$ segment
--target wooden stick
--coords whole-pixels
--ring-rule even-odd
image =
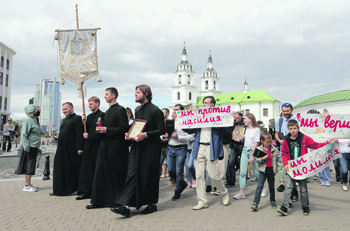
[[[81,85],[82,101],[83,112],[85,115],[85,109],[84,96],[83,83],[85,82],[82,82]],[[86,133],[86,120],[84,120],[84,133]]]
[[[78,16],[78,5],[77,4],[75,5],[76,9],[76,17],[77,29],[79,29],[79,25]]]

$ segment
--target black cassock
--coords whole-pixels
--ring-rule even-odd
[[[78,186],[79,174],[81,162],[81,157],[82,156],[78,155],[78,150],[83,150],[83,129],[81,117],[73,113],[73,114],[64,118],[60,127],[60,131],[58,141],[58,145],[54,159],[53,180],[53,191],[54,195],[59,196],[66,196],[78,190]]]
[[[127,205],[138,209],[145,205],[158,203],[159,193],[159,163],[162,146],[160,136],[165,133],[164,116],[161,110],[156,106],[149,101],[138,109],[135,114],[135,119],[148,120],[144,131],[149,136],[140,142],[133,142],[131,146],[129,161],[128,172],[126,182],[116,198],[115,203],[122,205]]]
[[[125,108],[116,103],[109,108],[106,112],[103,126],[107,128],[107,132],[103,136],[99,149],[93,183],[91,199],[91,204],[100,205],[107,205],[111,206],[114,204],[114,200],[116,196],[125,182],[126,178],[129,154],[128,144],[125,140],[125,134],[128,130],[129,127],[127,114]]]
[[[96,132],[96,123],[100,117],[104,124],[104,113],[98,109],[95,113],[92,113],[87,116],[86,123],[86,128],[88,135],[88,139],[85,139],[84,151],[82,157],[82,161],[80,171],[78,191],[78,196],[83,194],[87,197],[91,197],[91,193],[97,158],[100,143],[102,139],[102,135]]]

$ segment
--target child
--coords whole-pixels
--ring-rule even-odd
[[[282,158],[280,153],[278,149],[271,145],[272,141],[272,137],[269,132],[265,131],[261,136],[261,141],[262,145],[260,145],[257,149],[266,153],[265,157],[260,158],[254,157],[255,161],[259,164],[259,177],[258,184],[255,195],[253,203],[251,207],[253,210],[257,211],[259,202],[260,202],[261,194],[266,179],[266,177],[269,185],[270,197],[271,206],[274,210],[277,207],[275,197],[275,186],[274,188],[275,180],[274,176],[278,170],[278,166],[282,165]]]
[[[288,160],[292,160],[297,158],[308,153],[308,149],[317,149],[322,147],[336,140],[335,138],[330,139],[329,142],[321,143],[317,143],[311,138],[304,134],[299,131],[299,123],[293,119],[288,122],[287,126],[290,133],[283,138],[285,138],[282,144],[282,156],[285,172],[289,172]],[[292,190],[293,184],[295,180],[291,178],[290,174],[286,174],[286,188],[284,194],[284,200],[281,208],[276,211],[283,215],[287,216],[288,209]],[[307,178],[306,178],[302,180],[297,180],[299,184],[300,188],[301,203],[304,215],[310,215],[309,200],[307,185]]]

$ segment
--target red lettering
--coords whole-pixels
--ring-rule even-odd
[[[192,120],[190,118],[188,121],[188,124],[193,125]]]
[[[205,123],[209,123],[209,121],[207,117],[203,122]]]
[[[316,120],[314,122],[313,119],[310,119],[310,122],[309,119],[302,118],[301,121],[300,127],[318,127],[318,119],[314,119]]]
[[[303,163],[308,162],[302,158],[304,157],[301,157],[299,161],[298,158],[296,161],[298,162],[298,166],[299,165]]]
[[[316,161],[315,164],[316,168],[318,168],[322,166],[323,166],[323,165],[319,159],[318,164]]]
[[[291,161],[290,164],[291,168],[297,167],[298,165],[295,161]]]
[[[213,108],[213,113],[217,113],[218,112],[218,108]]]
[[[230,113],[231,111],[231,107],[229,105],[226,110],[227,113]]]
[[[201,119],[197,119],[197,123],[202,123],[202,119],[200,118]]]
[[[302,169],[302,171],[305,175],[306,174],[308,173],[307,169],[308,168],[304,166]]]
[[[210,122],[215,122],[215,118],[214,117],[210,117]]]
[[[217,116],[217,121],[222,121],[222,120],[220,116]]]
[[[293,178],[295,178],[297,176],[302,176],[302,175],[299,170],[298,168],[297,173],[294,169],[293,172]]]
[[[310,168],[309,172],[313,171],[317,170],[316,169],[312,164],[311,162],[310,164]]]

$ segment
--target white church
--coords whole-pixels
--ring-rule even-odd
[[[263,90],[249,90],[247,81],[244,82],[242,92],[222,93],[219,89],[219,83],[220,79],[217,73],[214,69],[212,58],[210,53],[207,64],[207,70],[205,70],[201,79],[201,88],[200,92],[195,84],[195,72],[192,71],[192,66],[188,61],[186,48],[184,47],[181,57],[181,61],[177,66],[177,70],[174,74],[174,84],[171,88],[172,92],[172,101],[169,107],[171,112],[176,104],[181,104],[189,108],[194,108],[194,109],[202,107],[202,101],[205,96],[212,95],[216,100],[216,106],[222,106],[231,105],[235,111],[240,111],[244,114],[253,113],[257,119],[263,122],[266,128],[271,118],[277,120],[279,117],[281,105],[282,103]]]

